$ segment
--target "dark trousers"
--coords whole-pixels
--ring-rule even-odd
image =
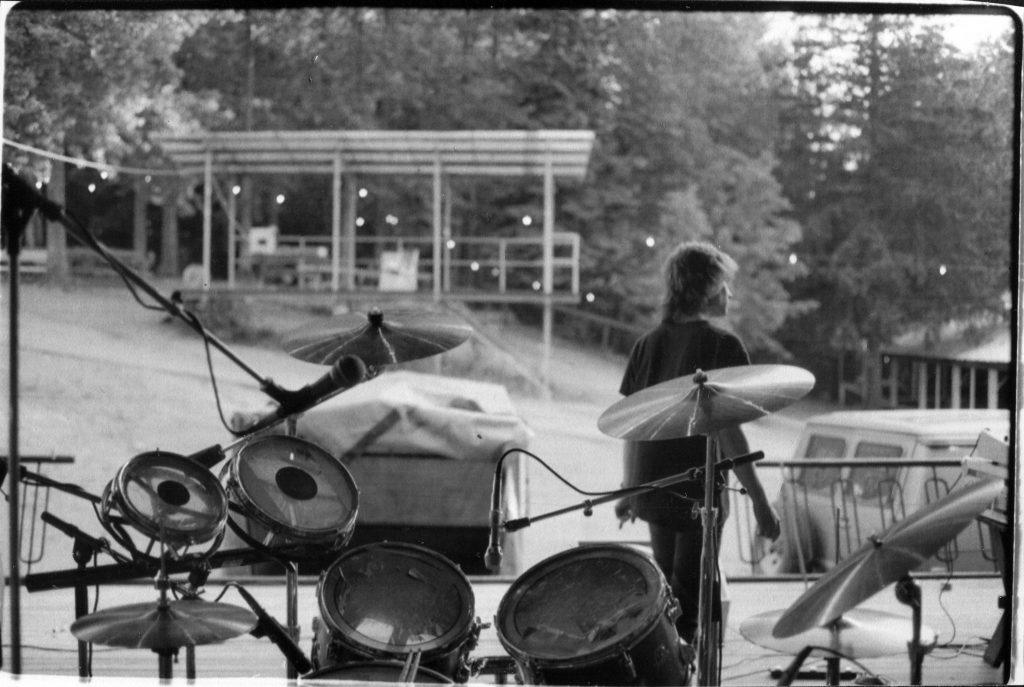
[[[680,637],[689,644],[693,644],[699,622],[699,592],[701,573],[701,554],[703,546],[703,534],[699,519],[694,521],[694,526],[681,530],[670,528],[649,522],[653,557],[664,575],[680,606],[681,614],[676,624]],[[721,620],[720,590],[716,574],[711,599],[713,620]],[[719,542],[721,538],[722,523],[720,518],[717,533]]]

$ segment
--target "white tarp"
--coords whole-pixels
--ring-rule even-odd
[[[460,460],[494,461],[503,451],[513,447],[526,448],[532,432],[517,413],[504,385],[404,371],[389,372],[344,391],[302,415],[296,425],[297,435],[318,444],[332,454],[340,456],[353,451],[380,454],[430,455]]]

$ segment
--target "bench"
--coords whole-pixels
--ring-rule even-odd
[[[19,274],[46,274],[48,266],[48,254],[46,249],[36,248],[22,248],[18,254],[18,262]],[[6,250],[0,253],[0,272],[8,272],[10,268],[10,259]]]

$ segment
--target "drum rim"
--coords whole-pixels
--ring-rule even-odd
[[[194,461],[183,455],[158,449],[137,454],[119,468],[111,484],[111,497],[119,509],[123,509],[122,515],[128,518],[135,527],[148,536],[158,540],[162,535],[168,535],[176,542],[195,544],[207,541],[216,537],[225,528],[228,516],[228,497],[223,486],[213,473]],[[128,471],[144,461],[165,457],[179,461],[189,468],[194,468],[200,482],[209,477],[209,483],[220,496],[217,513],[211,516],[212,522],[202,529],[161,528],[148,516],[140,511],[126,496]],[[135,519],[145,521],[146,525],[140,525]]]
[[[353,528],[357,518],[360,492],[353,476],[341,459],[334,456],[317,444],[302,438],[275,434],[256,437],[242,445],[225,465],[228,485],[223,485],[229,499],[234,497],[245,516],[256,520],[274,534],[285,534],[303,543],[323,543],[345,539],[339,544],[344,544]],[[352,498],[352,507],[340,525],[321,528],[310,528],[298,527],[276,519],[259,507],[246,491],[242,481],[238,466],[245,451],[255,445],[266,441],[282,439],[291,442],[303,444],[322,454],[340,468],[344,479],[351,488]]]
[[[403,661],[376,659],[377,660],[349,661],[320,668],[300,676],[300,680],[311,680],[324,679],[323,674],[350,667],[356,668],[361,667],[390,667],[394,666],[401,670],[404,666]],[[422,672],[441,680],[443,684],[455,684],[454,680],[431,668],[420,666],[417,670],[417,676]]]
[[[572,668],[601,662],[620,653],[623,646],[632,646],[655,628],[659,616],[666,613],[671,602],[668,583],[652,556],[629,546],[616,544],[599,544],[559,552],[533,565],[511,583],[499,603],[495,616],[494,628],[500,643],[514,659],[543,667]],[[504,620],[515,607],[529,587],[526,583],[538,580],[543,572],[557,568],[568,559],[584,557],[606,557],[612,553],[634,558],[647,564],[655,579],[661,583],[657,596],[633,629],[616,638],[614,642],[589,653],[571,657],[536,656],[527,652],[506,635]]]
[[[350,647],[357,651],[365,653],[369,651],[390,655],[406,655],[418,650],[427,659],[440,655],[444,655],[461,646],[472,633],[475,619],[475,596],[468,578],[458,565],[442,554],[423,546],[402,542],[381,541],[365,544],[351,549],[340,555],[321,573],[317,587],[317,601],[321,616],[328,629],[339,634]],[[400,552],[412,550],[444,564],[447,569],[454,573],[464,594],[460,594],[464,601],[462,613],[452,627],[439,637],[413,646],[399,647],[367,638],[365,643],[353,641],[352,632],[338,626],[333,609],[327,609],[325,599],[326,593],[335,586],[342,561],[366,552],[372,549],[383,549]]]

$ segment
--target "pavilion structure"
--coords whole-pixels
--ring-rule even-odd
[[[552,325],[552,303],[558,299],[554,293],[556,181],[564,179],[580,181],[585,177],[594,142],[594,132],[587,130],[482,130],[460,131],[315,130],[311,131],[247,131],[201,132],[184,136],[167,136],[156,140],[182,177],[203,180],[203,289],[210,288],[215,184],[245,175],[268,174],[326,174],[332,176],[332,210],[330,230],[330,289],[335,292],[356,290],[356,206],[359,175],[422,175],[432,179],[432,294],[435,301],[444,300],[445,246],[451,239],[451,196],[448,184],[453,176],[538,177],[543,184],[542,269],[539,292],[527,299],[544,303],[544,351],[549,351]],[[234,194],[225,194],[229,228],[237,225]],[[229,232],[229,289],[233,272],[235,231]],[[578,299],[578,279],[573,280],[571,298]]]

